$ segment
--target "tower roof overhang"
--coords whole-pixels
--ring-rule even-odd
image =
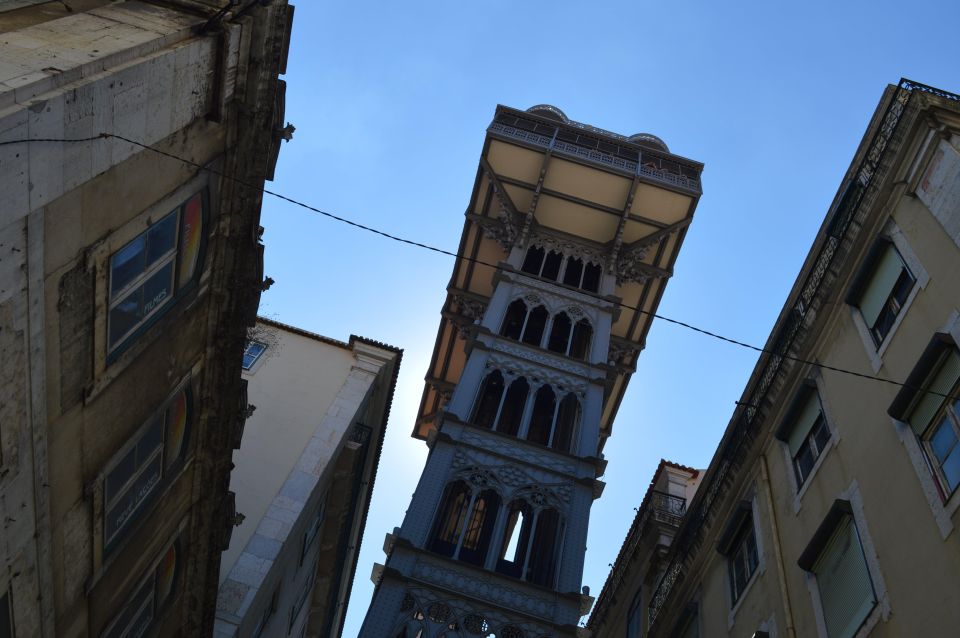
[[[554,242],[572,245],[617,278],[613,296],[603,298],[619,305],[613,322],[600,436],[609,437],[614,419],[666,285],[700,196],[702,164],[667,152],[665,143],[647,133],[628,137],[554,116],[541,109],[529,112],[498,105],[493,122],[488,127],[438,333],[413,436],[426,439],[466,364],[471,327],[491,297],[499,271],[514,269],[505,262],[514,246],[526,246],[535,237],[549,236]]]

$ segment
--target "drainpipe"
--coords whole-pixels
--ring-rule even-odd
[[[761,476],[765,489],[767,501],[770,511],[770,517],[772,532],[774,553],[777,564],[778,578],[782,602],[786,620],[786,634],[788,638],[795,638],[796,635],[793,620],[791,607],[788,595],[779,529],[770,483],[766,457],[761,453],[760,458]]]

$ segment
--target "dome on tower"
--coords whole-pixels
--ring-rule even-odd
[[[548,104],[539,104],[527,109],[527,112],[531,113],[566,123],[569,120],[563,111],[556,107]]]
[[[669,149],[665,142],[660,138],[652,134],[646,133],[637,133],[629,137],[627,141],[646,147],[669,152]]]

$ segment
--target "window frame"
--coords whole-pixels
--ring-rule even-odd
[[[754,515],[755,508],[752,501],[742,500],[737,504],[717,542],[716,550],[727,559],[727,579],[731,614],[733,614],[763,567],[761,548]],[[746,568],[742,586],[738,586],[736,580],[736,564],[742,559],[742,566]],[[752,539],[752,566],[750,559],[750,543]]]
[[[826,618],[827,608],[824,604],[822,577],[817,575],[817,569],[826,556],[826,552],[832,549],[840,534],[852,526],[859,556],[863,562],[863,569],[868,579],[872,596],[872,606],[853,633],[853,637],[863,634],[864,628],[873,626],[886,606],[884,585],[872,565],[868,554],[872,549],[872,545],[852,502],[842,498],[835,500],[796,563],[808,576],[808,586],[814,602],[817,619],[818,633],[825,638],[836,638],[829,635]],[[858,498],[855,493],[852,498]]]
[[[104,343],[106,364],[110,365],[116,361],[138,341],[140,337],[196,288],[205,270],[208,235],[212,218],[210,189],[205,182],[191,182],[146,211],[146,217],[141,221],[142,215],[130,223],[138,228],[138,232],[128,235],[122,244],[112,242],[104,256],[103,266],[105,273]],[[112,289],[115,270],[113,260],[124,250],[142,238],[145,244],[151,231],[168,220],[171,216],[175,216],[175,234],[173,247],[116,291]],[[143,289],[152,277],[172,263],[171,285],[171,293],[159,302],[123,333],[115,337],[111,336],[112,317],[113,311],[139,289]],[[196,238],[196,260],[189,277],[183,278],[181,262],[184,248],[184,215],[188,205],[196,196],[200,196],[200,228]],[[151,223],[151,218],[158,214],[157,220]]]
[[[326,518],[326,503],[327,495],[325,492],[320,498],[318,508],[316,513],[312,520],[310,525],[304,533],[303,542],[299,565],[303,565],[306,557],[313,544],[319,536]]]
[[[102,528],[102,556],[105,561],[128,539],[130,534],[152,511],[158,496],[174,482],[182,473],[192,455],[192,434],[194,414],[192,377],[186,377],[176,388],[129,438],[105,465],[100,478],[102,499],[102,510],[98,518]],[[138,465],[113,498],[108,500],[108,486],[110,474],[119,467],[127,457],[159,422],[160,438],[156,452],[151,452],[150,461]],[[108,536],[108,518],[113,511],[111,505],[117,505],[129,491],[135,489],[138,480],[147,470],[155,454],[159,459],[159,477],[149,488],[149,492],[145,494],[135,503],[126,519],[118,525],[112,535]],[[185,402],[185,420],[179,454],[172,462],[165,457],[169,425],[168,420],[171,408],[182,395]]]
[[[314,585],[316,570],[308,570],[308,574],[301,589],[291,604],[290,615],[287,634],[291,633],[296,622],[305,606]]]
[[[827,452],[832,446],[837,436],[827,416],[822,396],[814,379],[808,379],[791,402],[785,416],[774,435],[782,442],[786,457],[789,461],[794,482],[795,493],[798,497],[803,493]],[[817,415],[807,429],[796,453],[792,452],[790,442],[793,436],[804,423],[808,406],[811,401],[816,401]],[[811,452],[812,460],[808,471],[804,475],[799,460],[800,456],[805,450]],[[818,442],[817,432],[826,432],[826,438]]]
[[[642,604],[642,591],[643,589],[642,584],[637,590],[631,601],[631,603],[628,609],[626,629],[626,638],[641,638],[643,634],[643,624],[644,608]]]
[[[263,355],[269,346],[261,341],[253,339],[247,339],[244,349],[242,365],[241,366],[243,371],[251,371],[256,365]],[[255,354],[250,354],[250,348],[256,346],[260,346],[260,350]],[[252,357],[248,365],[247,360],[248,355]]]

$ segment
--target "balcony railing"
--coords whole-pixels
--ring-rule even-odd
[[[583,159],[602,166],[609,167],[695,192],[701,192],[699,165],[679,160],[676,156],[628,143],[619,139],[605,140],[587,131],[580,132],[545,124],[535,120],[501,112],[489,127],[489,131],[563,154]]]
[[[674,526],[679,526],[686,511],[686,499],[684,498],[657,491],[652,491],[651,496],[650,508],[654,520]]]

